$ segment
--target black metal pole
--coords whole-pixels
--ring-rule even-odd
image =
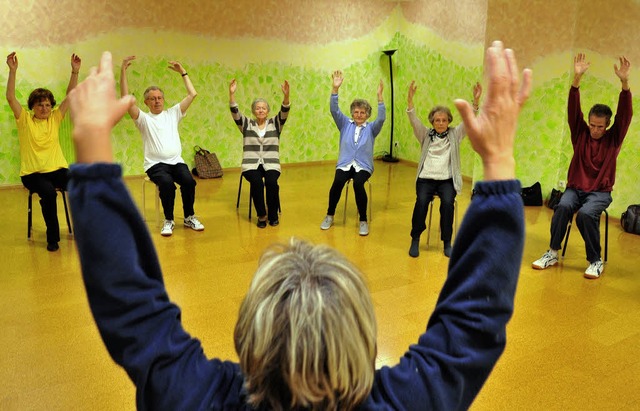
[[[386,162],[399,162],[398,158],[393,157],[393,147],[394,115],[394,93],[393,80],[392,59],[392,55],[395,53],[396,49],[391,50],[386,50],[382,52],[389,57],[389,62],[390,77],[391,99],[391,114],[390,118],[391,122],[390,137],[390,145],[389,154],[383,156],[382,160]]]

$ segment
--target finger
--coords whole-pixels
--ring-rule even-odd
[[[505,56],[507,68],[507,75],[510,82],[510,90],[512,98],[516,98],[518,92],[519,84],[518,74],[519,72],[516,59],[514,53],[512,49],[506,49],[504,54]]]
[[[525,103],[529,96],[532,85],[532,78],[533,74],[531,69],[524,69],[522,75],[522,81],[519,92],[518,97],[518,102],[521,107]]]
[[[135,97],[132,95],[127,95],[117,100],[114,107],[112,114],[112,121],[114,125],[122,118],[135,103]]]
[[[460,115],[463,122],[465,126],[466,131],[469,136],[477,132],[477,120],[475,116],[474,112],[470,104],[466,100],[460,99],[454,100],[454,104]]]
[[[100,73],[104,73],[104,74],[113,76],[113,72],[112,67],[113,67],[112,60],[112,56],[110,52],[109,51],[105,51],[102,55],[100,62],[99,74]]]

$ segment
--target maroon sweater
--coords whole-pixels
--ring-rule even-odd
[[[567,187],[587,192],[611,192],[615,182],[616,160],[632,119],[632,97],[630,90],[621,90],[619,97],[618,105],[613,125],[606,131],[603,137],[598,140],[591,138],[588,124],[585,120],[581,109],[579,88],[572,86],[569,93],[568,104],[568,121],[574,153],[568,172]]]

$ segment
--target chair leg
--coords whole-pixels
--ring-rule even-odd
[[[605,208],[604,212],[605,216],[605,246],[604,261],[606,264],[608,257],[608,218],[609,218],[607,210]]]
[[[243,177],[241,172],[240,176],[238,192],[237,197],[236,208],[238,209],[239,207],[241,192],[242,189]]]
[[[429,246],[430,240],[430,232],[431,228],[432,216],[434,204],[434,199],[436,198],[432,198],[428,205],[428,216],[427,235],[427,247]]]
[[[27,234],[27,238],[29,239],[31,238],[32,218],[32,198],[33,192],[29,190],[28,201],[28,221]]]
[[[564,258],[566,251],[568,243],[570,233],[572,225],[572,219],[571,219],[568,224],[567,227],[567,232],[566,232],[564,244],[562,254],[562,258]]]
[[[67,207],[66,191],[64,190],[58,190],[60,191],[62,196],[65,214],[67,224],[69,232],[69,234],[73,234],[69,215],[68,206]]]
[[[351,180],[347,180],[346,184],[345,185],[345,195],[344,204],[343,221],[343,225],[346,225],[347,211],[348,198],[349,190],[349,185]]]
[[[369,185],[369,197],[368,201],[369,209],[369,214],[368,219],[370,223],[372,220],[372,188],[371,181],[369,180],[367,180]]]

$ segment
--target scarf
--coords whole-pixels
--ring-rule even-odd
[[[449,129],[446,130],[442,133],[437,133],[435,129],[431,129],[428,134],[432,142],[436,137],[439,138],[443,138],[447,137]]]

